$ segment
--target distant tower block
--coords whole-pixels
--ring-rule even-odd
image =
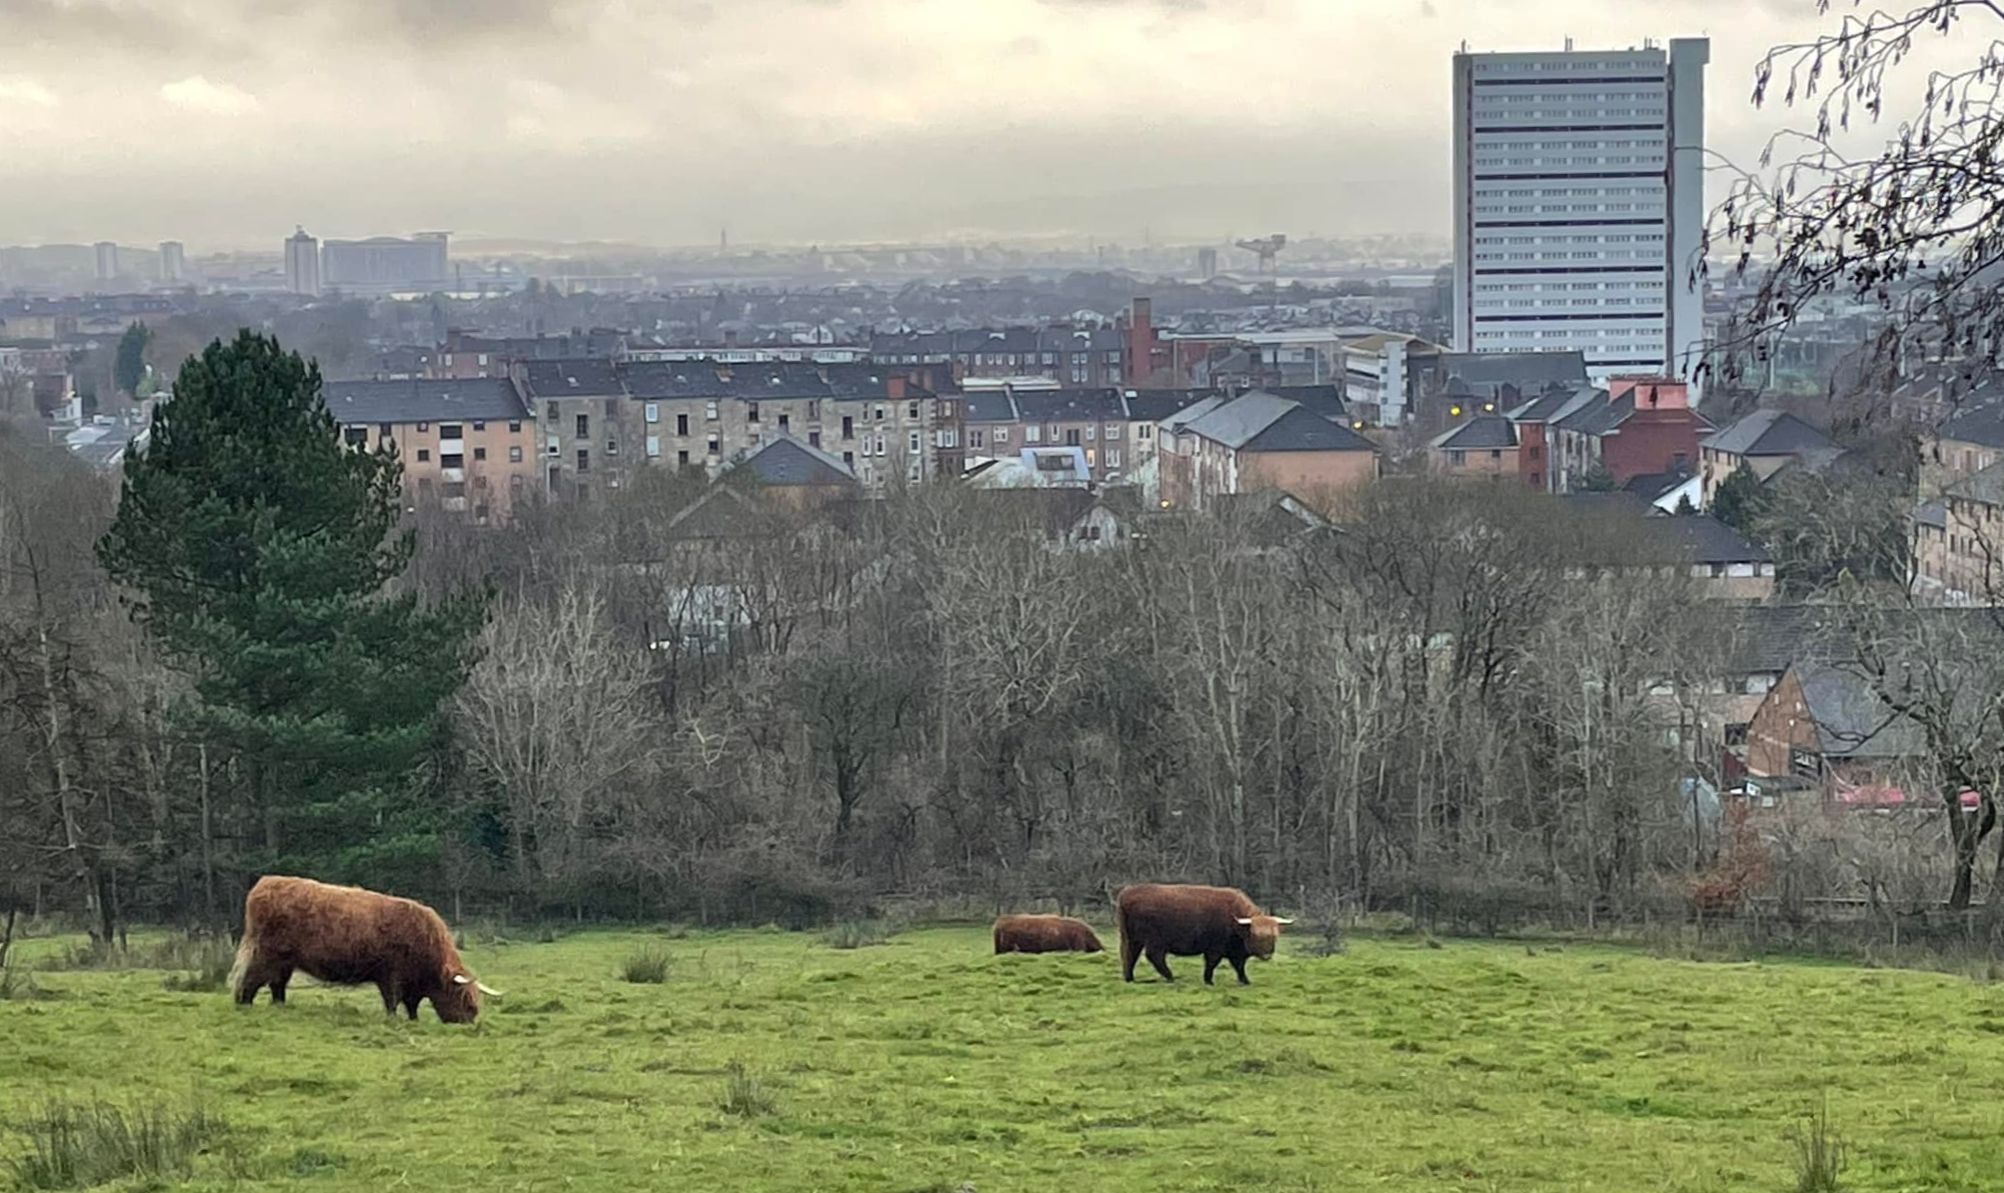
[[[160,279],[163,284],[176,285],[182,282],[185,276],[185,253],[183,243],[176,241],[164,241],[159,244],[159,257]]]

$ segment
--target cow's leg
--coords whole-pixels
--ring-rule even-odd
[[[275,976],[268,983],[271,993],[271,1002],[275,1005],[283,1005],[286,1000],[287,985],[292,974],[292,969],[288,967],[279,969]]]
[[[1213,985],[1213,975],[1223,955],[1216,953],[1206,953],[1203,980],[1206,985]]]
[[[420,1006],[422,1001],[422,997],[406,994],[401,1001],[409,1019],[413,1021],[417,1019]]]
[[[1165,981],[1174,981],[1173,975],[1168,967],[1166,949],[1158,947],[1147,949],[1147,957],[1150,963]]]
[[[1124,981],[1131,983],[1134,979],[1134,968],[1140,954],[1139,945],[1124,933],[1120,938],[1119,943]]]
[[[1229,959],[1237,975],[1238,982],[1242,985],[1250,985],[1246,970],[1246,958],[1234,955]]]
[[[399,1000],[399,994],[392,985],[386,982],[379,982],[378,986],[386,1015],[394,1016]]]
[[[258,957],[250,961],[236,990],[235,999],[239,1005],[252,1005],[260,989],[274,982],[277,971]],[[276,997],[276,989],[274,1001],[283,1002],[282,998]]]

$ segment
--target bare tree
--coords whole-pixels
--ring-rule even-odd
[[[519,601],[502,605],[482,635],[483,658],[456,701],[463,740],[474,773],[491,788],[506,818],[512,862],[523,882],[576,880],[591,864],[590,844],[603,833],[613,788],[642,778],[653,751],[648,672],[641,657],[613,640],[601,588],[590,574],[577,574],[549,604]]]
[[[1964,366],[1949,378],[1951,402],[2004,348],[2004,303],[1998,302],[1998,267],[2004,263],[2004,59],[1997,36],[2004,28],[2004,11],[1992,0],[1930,0],[1892,11],[1816,0],[1817,12],[1845,9],[1827,32],[1770,50],[1757,67],[1752,100],[1808,109],[1814,124],[1777,135],[1762,155],[1759,170],[1745,172],[1713,219],[1706,252],[1736,254],[1736,273],[1758,272],[1759,282],[1727,337],[1726,370],[1736,376],[1815,299],[1833,294],[1875,302],[1888,318],[1869,350],[1864,380],[1884,380],[1919,361],[1940,360]],[[1930,36],[1970,47],[1963,67],[1928,72],[1917,108],[1899,122],[1884,150],[1856,157],[1840,146],[1848,130],[1883,120],[1892,79]]]

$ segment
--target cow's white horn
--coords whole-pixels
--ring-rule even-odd
[[[1295,922],[1294,918],[1284,918],[1276,917],[1276,923],[1283,925],[1289,925]]]
[[[500,998],[505,996],[501,992],[487,986],[483,983],[475,983],[477,989],[484,994],[491,997]]]
[[[466,985],[472,983],[474,980],[463,974],[455,974],[453,980],[456,985]]]
[[[1248,917],[1238,917],[1237,922],[1242,925],[1250,926],[1253,922],[1252,918]]]

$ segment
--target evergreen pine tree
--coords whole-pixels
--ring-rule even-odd
[[[117,345],[113,368],[115,384],[119,390],[129,395],[136,394],[145,376],[145,350],[152,337],[151,331],[142,323],[129,324]]]
[[[392,452],[347,448],[321,399],[319,370],[266,336],[243,331],[231,345],[216,342],[181,368],[172,398],[156,406],[148,449],[126,459],[121,506],[98,551],[109,574],[132,590],[133,610],[168,656],[192,674],[196,697],[189,728],[236,756],[250,815],[260,821],[269,865],[365,882],[406,871],[436,856],[436,818],[426,806],[423,765],[442,740],[441,708],[466,676],[485,605],[472,597],[430,606],[388,591],[415,549],[411,532],[397,530],[401,471]]]
[[[1751,538],[1756,535],[1758,521],[1767,501],[1767,495],[1760,480],[1749,468],[1741,466],[1721,482],[1713,497],[1711,511],[1716,518]]]

